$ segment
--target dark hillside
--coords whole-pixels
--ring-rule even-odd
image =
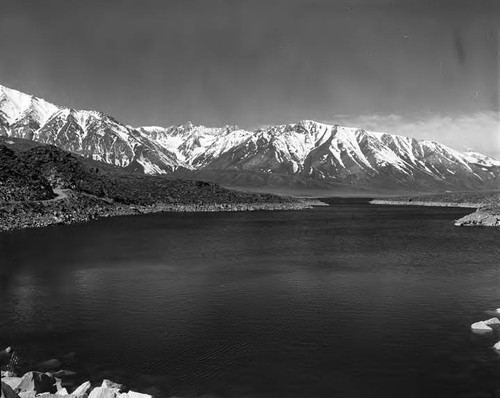
[[[54,197],[49,181],[43,177],[41,173],[23,158],[7,147],[0,145],[0,202],[6,202],[32,200],[46,200]]]
[[[233,191],[221,187],[215,183],[174,178],[171,176],[138,174],[127,170],[75,155],[50,145],[32,145],[20,140],[9,139],[0,141],[0,229],[6,230],[34,226],[42,226],[57,223],[68,223],[106,216],[159,211],[205,211],[303,208],[309,206],[294,199],[274,195]]]

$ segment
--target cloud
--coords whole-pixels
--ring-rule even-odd
[[[341,125],[359,127],[366,130],[386,132],[420,139],[437,141],[459,151],[472,150],[500,159],[500,120],[498,112],[479,112],[468,114],[462,114],[454,116],[448,115],[431,115],[417,118],[406,117],[396,114],[389,114],[383,115],[377,114],[357,116],[338,115],[333,122]]]

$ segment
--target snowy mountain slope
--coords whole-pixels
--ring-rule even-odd
[[[76,110],[53,105],[41,99],[4,87],[0,85],[0,134],[14,137],[33,140],[54,145],[71,152],[119,166],[125,167],[132,165],[152,174],[170,172],[183,165],[175,155],[153,141],[149,140],[136,131],[121,124],[112,118],[102,113],[94,111]]]
[[[443,145],[428,141],[419,141],[411,138],[383,133],[370,132],[360,129],[329,125],[312,121],[302,121],[298,123],[271,127],[253,132],[238,132],[239,139],[234,141],[234,145],[222,147],[216,139],[207,150],[201,164],[193,163],[199,170],[213,170],[270,173],[284,175],[293,175],[321,181],[381,187],[393,187],[402,186],[412,189],[475,189],[483,187],[496,188],[500,187],[500,168],[498,162],[482,155],[463,154]],[[212,158],[209,153],[217,153]]]
[[[190,122],[183,125],[173,126],[166,128],[153,126],[147,127],[138,127],[137,130],[144,136],[160,145],[167,150],[176,154],[179,160],[192,168],[198,168],[202,167],[210,160],[216,157],[222,152],[224,152],[242,140],[251,133],[238,129],[234,126],[227,126],[223,128],[213,128],[202,126],[195,126]]]
[[[242,130],[235,126],[216,128],[186,124],[166,128],[153,126],[136,128],[124,125],[101,112],[69,109],[57,106],[35,97],[0,86],[0,135],[29,139],[51,144],[84,156],[149,174],[158,174],[176,172],[184,176],[199,177],[235,185],[284,184],[290,186],[327,186],[331,184],[343,184],[347,186],[418,190],[500,189],[500,161],[472,152],[462,153],[432,141],[420,141],[409,137],[321,123],[309,120],[263,128],[253,131]]]

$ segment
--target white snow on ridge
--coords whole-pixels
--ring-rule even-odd
[[[34,98],[32,102],[32,106],[33,110],[37,113],[39,120],[41,126],[46,123],[54,113],[60,109],[58,107],[43,100],[38,98]]]
[[[9,124],[12,124],[27,114],[32,114],[43,124],[60,108],[44,100],[0,85],[0,111],[5,117]]]
[[[137,162],[143,167],[145,175],[146,174],[165,174],[165,171],[163,170],[158,166],[152,163],[142,155],[141,154],[137,160]]]
[[[77,121],[78,124],[85,130],[89,121],[94,118],[96,118],[96,116],[93,112],[78,110],[74,112],[74,116]]]
[[[2,133],[16,137],[55,142],[63,148],[115,164],[125,165],[136,159],[148,174],[157,174],[180,167],[199,169],[212,166],[216,169],[241,170],[311,175],[355,183],[359,180],[366,181],[379,177],[385,179],[380,181],[414,181],[413,176],[442,183],[449,177],[453,181],[494,181],[498,178],[500,162],[487,156],[472,152],[462,153],[432,141],[421,141],[403,136],[305,120],[294,123],[270,126],[253,131],[238,128],[234,126],[210,127],[188,123],[165,128],[158,126],[133,127],[124,125],[97,111],[75,110],[56,106],[36,97],[0,86],[0,120]]]
[[[0,86],[0,111],[2,111],[6,118],[9,123],[13,123],[30,107],[32,98],[31,96],[20,92],[16,90],[10,89],[6,87]]]
[[[500,167],[500,161],[485,155],[476,152],[468,151],[469,152],[465,152],[462,156],[470,163],[475,163],[483,166],[492,167]]]
[[[329,142],[329,151],[341,167],[346,167],[343,159],[350,158],[352,163],[371,173],[378,173],[381,167],[391,166],[404,175],[411,176],[417,171],[442,182],[446,177],[441,173],[445,170],[448,175],[456,174],[457,168],[463,169],[479,178],[469,163],[481,163],[479,156],[466,158],[459,152],[431,141],[419,141],[412,138],[380,132],[368,131],[362,129],[315,122],[311,120],[303,120],[293,124],[284,124],[262,128],[255,131],[237,130],[228,131],[223,128],[214,128],[190,124],[165,128],[154,126],[139,127],[137,130],[163,147],[176,154],[178,158],[196,169],[209,164],[225,153],[232,152],[239,155],[253,148],[254,153],[241,157],[241,161],[248,162],[247,156],[256,156],[274,148],[276,161],[280,163],[289,163],[293,172],[298,173],[303,170],[305,159],[318,147]],[[428,167],[434,162],[442,163],[443,161],[452,162],[443,169]],[[256,158],[246,164],[259,170],[265,170],[257,165],[260,160]],[[496,164],[494,160],[480,165]],[[270,173],[273,169],[266,168]]]

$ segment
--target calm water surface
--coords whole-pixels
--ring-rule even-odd
[[[500,229],[455,228],[452,221],[470,210],[375,206],[349,201],[329,207],[297,212],[254,212],[199,214],[168,214],[113,218],[85,224],[0,234],[0,345],[14,344],[25,358],[39,361],[75,351],[78,362],[72,366],[84,377],[109,377],[143,389],[154,384],[164,395],[244,397],[490,397],[500,389],[500,357],[491,348],[500,334],[474,335],[469,328],[472,322],[489,317],[487,311],[500,307]]]

